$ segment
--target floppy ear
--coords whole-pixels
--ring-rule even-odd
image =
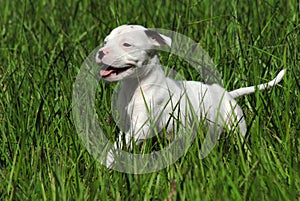
[[[171,49],[172,39],[164,35],[158,33],[158,32],[150,30],[145,30],[145,34],[150,38],[153,40],[153,44],[156,46],[162,46],[166,45],[170,47]]]

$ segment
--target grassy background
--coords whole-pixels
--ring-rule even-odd
[[[68,0],[64,1],[45,0],[37,1],[30,0],[22,1],[0,0],[0,13],[0,200],[300,200],[300,105],[299,95],[300,83],[300,7],[299,0],[278,1],[274,0],[266,1],[211,1],[207,0],[155,1],[107,1]],[[135,23],[150,27],[164,28],[179,32],[199,42],[210,54],[222,75],[226,89],[231,89],[260,83],[273,77],[283,68],[289,69],[282,83],[269,91],[256,93],[238,100],[245,113],[249,132],[249,143],[252,154],[252,162],[246,163],[241,149],[233,145],[233,137],[224,137],[210,155],[202,160],[198,160],[199,146],[196,142],[186,155],[176,163],[165,169],[151,174],[139,175],[131,175],[108,170],[97,162],[86,150],[80,141],[75,130],[71,111],[72,87],[79,69],[86,56],[101,42],[111,29],[123,23]],[[99,83],[99,111],[103,111],[104,120],[110,118],[110,99],[112,90],[110,85]],[[184,71],[190,79],[197,79],[191,68]],[[179,71],[180,65],[173,65],[169,66]],[[108,130],[112,127],[104,123]]]

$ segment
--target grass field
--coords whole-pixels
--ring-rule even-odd
[[[300,0],[278,1],[274,0],[234,1],[185,0],[177,1],[168,0],[162,1],[107,1],[69,0],[65,1],[45,0],[37,1],[29,0],[21,1],[1,0],[0,7],[0,200],[300,200],[300,67]],[[174,164],[163,170],[149,174],[139,175],[126,174],[107,169],[91,156],[82,144],[76,132],[72,115],[72,88],[81,65],[90,52],[101,43],[110,30],[121,24],[133,24],[168,29],[181,33],[200,43],[213,59],[223,78],[224,86],[229,90],[268,81],[284,68],[288,71],[282,82],[271,90],[260,92],[238,99],[246,117],[249,139],[248,143],[252,154],[251,161],[246,161],[242,149],[234,145],[234,138],[230,136],[223,137],[209,156],[202,160],[198,158],[200,142],[194,143],[187,154]],[[100,82],[98,90],[98,111],[102,111],[102,124],[113,133],[115,128],[113,122],[108,125],[105,120],[110,118],[110,102],[113,86]],[[191,69],[180,69],[180,61],[174,60],[168,61],[162,54],[162,61],[167,61],[164,65],[184,73],[187,78],[195,80],[199,79]]]

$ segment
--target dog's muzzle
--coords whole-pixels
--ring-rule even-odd
[[[134,65],[130,64],[125,64],[121,66],[115,66],[112,64],[107,64],[103,62],[103,59],[106,54],[106,52],[102,50],[99,50],[96,57],[96,61],[97,63],[100,67],[100,76],[105,79],[106,78],[112,79],[114,80],[119,78],[119,75],[134,67]]]

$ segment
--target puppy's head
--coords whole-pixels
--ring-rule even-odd
[[[171,39],[168,37],[151,30],[149,30],[142,26],[136,25],[123,25],[116,28],[105,38],[104,42],[104,46],[100,48],[96,56],[96,61],[100,68],[100,75],[104,80],[112,82],[135,77],[141,74],[145,71],[150,60],[154,57],[156,49],[163,46],[167,46],[171,47]]]

